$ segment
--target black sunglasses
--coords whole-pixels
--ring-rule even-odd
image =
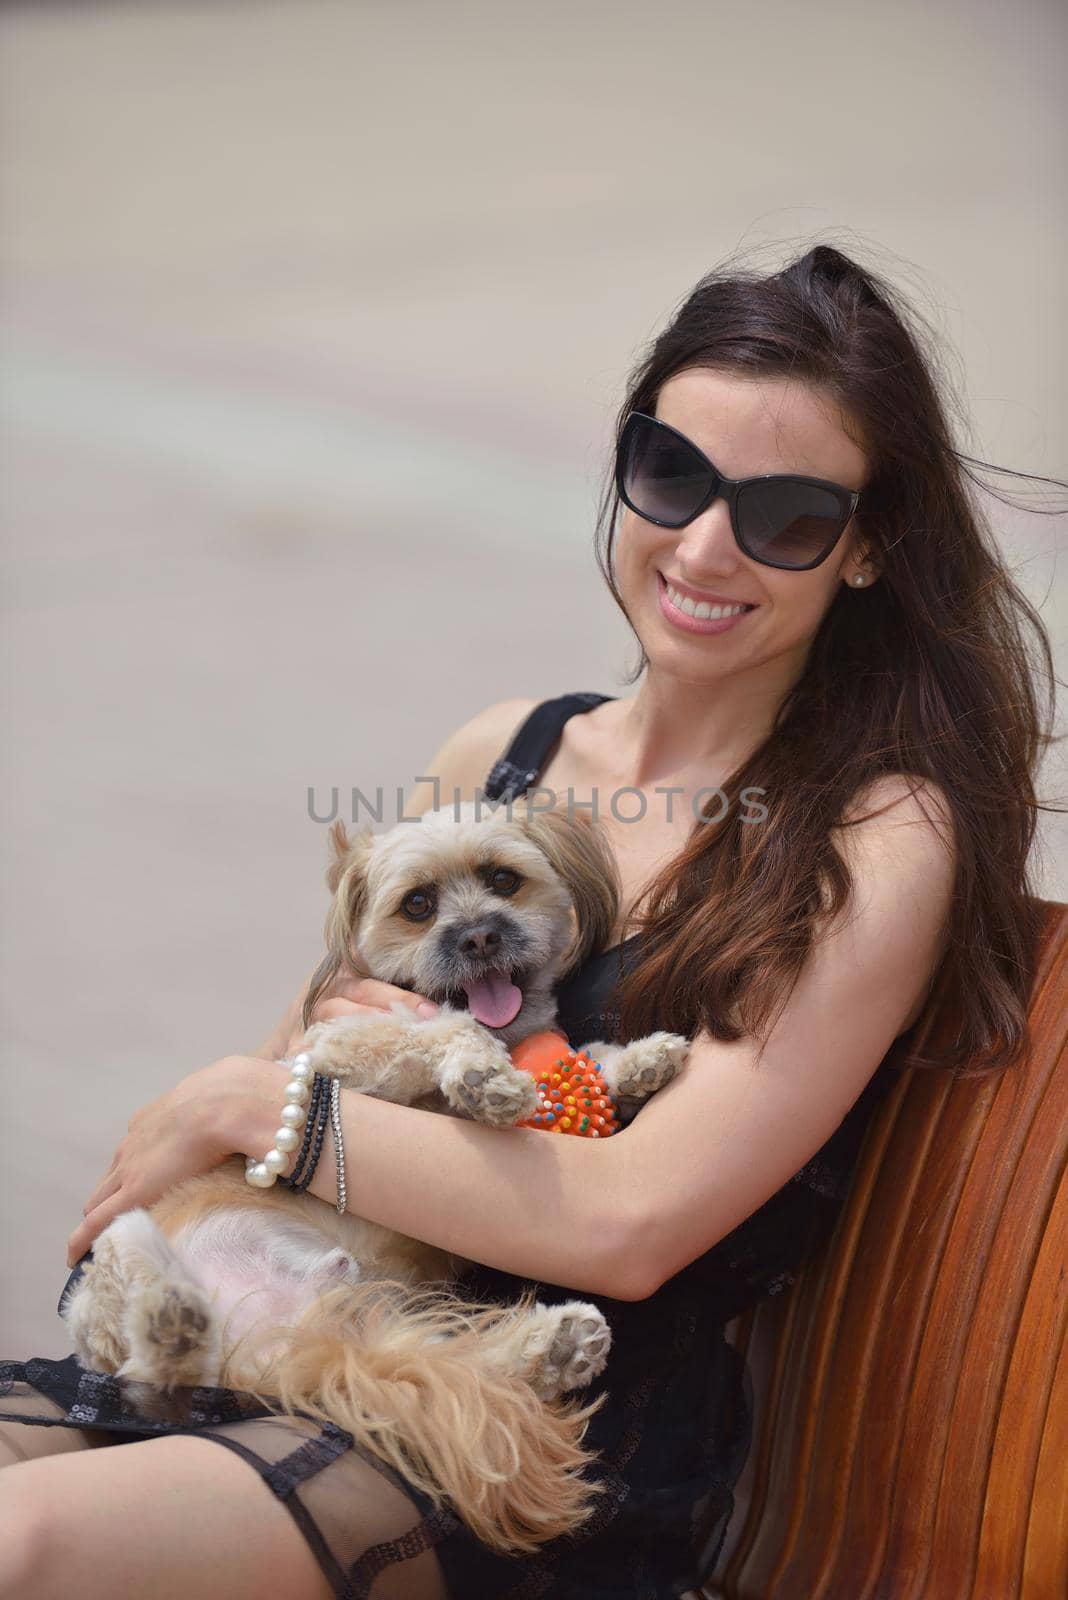
[[[831,552],[858,506],[861,494],[825,480],[795,475],[767,475],[739,480],[727,480],[695,444],[682,433],[657,418],[636,411],[628,417],[617,449],[616,486],[622,502],[644,519],[672,529],[687,525],[720,495],[727,500],[736,543],[753,561],[788,570],[806,570],[821,564]]]

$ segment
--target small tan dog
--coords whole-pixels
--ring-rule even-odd
[[[121,1214],[99,1236],[63,1311],[82,1365],[126,1378],[139,1405],[164,1416],[173,1388],[218,1384],[259,1395],[284,1414],[302,1411],[333,1421],[439,1501],[443,1494],[480,1539],[498,1549],[524,1553],[582,1523],[600,1490],[580,1475],[593,1456],[581,1446],[589,1419],[602,1403],[559,1402],[604,1370],[611,1336],[602,1312],[589,1302],[468,1306],[452,1292],[469,1263],[288,1188],[253,1189],[245,1180],[245,1157],[236,1156],[213,1172],[181,1183],[153,1205]],[[311,1025],[302,1044],[316,1070],[368,1095],[507,1127],[533,1114],[537,1097],[533,1077],[511,1065],[508,1047],[555,1024],[554,986],[607,941],[618,909],[616,863],[598,828],[585,816],[468,804],[375,834],[369,825],[350,840],[342,823],[333,827],[325,958],[308,990],[304,1018],[356,950],[372,976],[439,1001],[439,1014],[423,1020],[398,1000],[389,1015],[360,1014]],[[688,1041],[659,1031],[627,1045],[586,1041],[625,1120],[640,1101],[671,1079],[684,1063]]]

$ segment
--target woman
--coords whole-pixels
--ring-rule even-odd
[[[604,1493],[589,1524],[528,1558],[507,1561],[477,1544],[455,1520],[311,1420],[274,1420],[225,1390],[203,1396],[184,1433],[147,1438],[110,1381],[57,1362],[10,1363],[3,1438],[15,1462],[5,1479],[0,1594],[65,1594],[75,1566],[82,1599],[107,1593],[324,1596],[676,1596],[698,1583],[718,1554],[750,1438],[746,1371],[722,1334],[739,1310],[786,1284],[831,1230],[870,1114],[898,1066],[925,1064],[909,1046],[932,1004],[968,999],[954,1059],[1004,1067],[1024,1044],[1034,930],[1026,865],[1035,823],[1034,770],[1042,741],[1025,622],[1052,674],[1048,640],[977,516],[926,359],[892,290],[835,250],[821,245],[772,276],[714,273],[697,286],[636,370],[620,413],[616,455],[597,530],[601,570],[642,647],[629,699],[587,693],[492,705],[449,737],[430,764],[443,794],[515,796],[534,784],[597,809],[619,862],[625,914],[610,944],[559,990],[561,1018],[572,1039],[636,1036],[661,1025],[694,1038],[688,1067],[607,1146],[479,1127],[344,1093],[350,1209],[481,1263],[472,1292],[506,1299],[534,1280],[542,1298],[596,1297],[614,1326],[605,1405],[589,1427]],[[69,1245],[73,1263],[114,1216],[230,1156],[268,1147],[291,1053],[310,1020],[388,1004],[399,991],[354,975],[321,996],[310,983],[254,1057],[224,1057],[136,1114]],[[333,1200],[329,1156],[310,1187]],[[125,1437],[123,1451],[81,1448]]]

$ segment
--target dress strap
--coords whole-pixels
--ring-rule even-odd
[[[595,706],[616,697],[595,692],[572,692],[542,701],[532,709],[504,752],[494,764],[484,784],[486,798],[493,801],[515,799],[535,782],[559,736],[565,722],[573,715],[591,710]]]

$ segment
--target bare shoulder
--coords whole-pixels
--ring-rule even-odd
[[[937,897],[953,879],[956,853],[956,833],[953,810],[942,787],[934,780],[910,774],[897,773],[880,776],[862,787],[846,806],[841,824],[833,830],[835,843],[852,867],[878,868],[895,864],[910,876],[922,881],[927,874],[932,874],[931,890]]]
[[[912,774],[889,774],[872,781],[851,799],[840,826],[833,830],[834,843],[850,871],[853,889],[841,914],[842,926],[852,924],[858,935],[864,930],[874,946],[886,949],[896,940],[901,944],[903,958],[914,958],[917,951],[927,949],[926,972],[930,978],[944,952],[957,874],[957,844],[954,812],[940,784]],[[909,1012],[909,1026],[919,1013],[920,1002]]]
[[[456,793],[463,799],[473,799],[476,788],[483,785],[490,769],[528,715],[539,702],[533,698],[513,698],[492,703],[475,714],[449,734],[420,771],[424,781],[416,784],[405,808],[408,816],[421,815],[435,805],[435,787],[432,779],[437,778],[438,805],[445,806],[452,804]]]
[[[909,826],[927,826],[947,844],[953,841],[953,812],[943,788],[934,780],[911,774],[894,773],[880,776],[864,786],[854,795],[846,808],[843,823],[864,825],[883,819],[886,832]]]

